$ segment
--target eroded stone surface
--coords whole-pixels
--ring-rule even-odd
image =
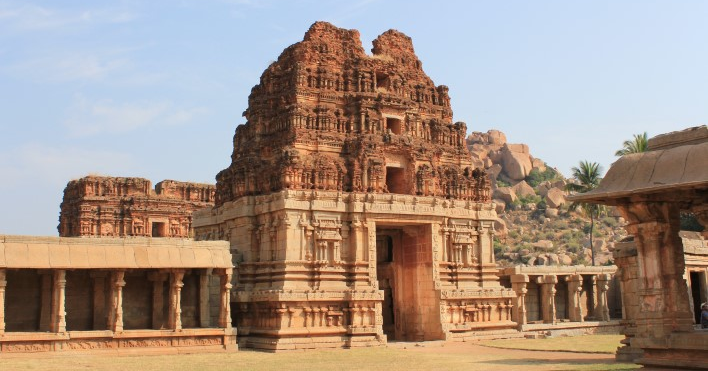
[[[285,49],[278,59],[265,70],[258,85],[252,89],[248,108],[244,113],[247,123],[236,128],[231,165],[217,175],[216,206],[243,196],[265,194],[286,189],[313,189],[352,192],[389,193],[442,197],[486,202],[489,197],[488,178],[482,169],[473,169],[465,142],[466,126],[463,122],[453,123],[448,89],[445,85],[436,86],[423,70],[421,61],[415,55],[411,39],[397,30],[389,30],[374,40],[373,56],[364,53],[358,31],[341,29],[324,22],[316,22],[305,34],[304,40]]]

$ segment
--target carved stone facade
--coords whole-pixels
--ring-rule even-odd
[[[63,237],[122,237],[126,236],[165,237],[189,238],[191,231],[192,211],[202,208],[214,206],[215,187],[211,185],[165,180],[156,184],[153,190],[150,181],[143,178],[121,177],[88,176],[69,182],[66,186],[60,214],[59,234]]]
[[[228,240],[238,265],[237,283],[233,297],[241,345],[270,350],[329,347],[349,347],[382,344],[388,339],[407,340],[465,339],[486,330],[518,337],[512,317],[514,292],[499,285],[492,247],[496,214],[489,197],[489,177],[481,170],[472,168],[465,142],[466,124],[454,123],[446,86],[437,86],[426,76],[407,36],[390,30],[375,39],[372,57],[365,54],[357,31],[340,29],[319,21],[310,28],[303,41],[289,47],[262,75],[260,84],[253,88],[245,115],[249,122],[236,128],[231,166],[217,174],[216,208],[194,212],[195,238]]]
[[[489,179],[482,170],[473,168],[465,142],[466,124],[453,122],[448,87],[436,85],[423,71],[422,64],[415,55],[411,39],[396,30],[387,31],[374,40],[373,56],[366,55],[357,31],[340,29],[323,22],[316,22],[306,34],[303,41],[290,46],[265,71],[249,97],[249,107],[244,113],[248,123],[237,127],[233,142],[234,147],[231,166],[217,174],[217,206],[244,196],[267,194],[286,189],[311,189],[346,192],[390,193],[429,196],[486,202],[489,198]]]

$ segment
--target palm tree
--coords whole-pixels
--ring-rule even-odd
[[[581,161],[578,166],[571,169],[573,178],[578,181],[575,183],[567,183],[566,190],[571,192],[584,193],[590,191],[598,186],[601,180],[602,166],[595,162]],[[600,205],[589,203],[575,203],[570,207],[582,206],[583,211],[591,218],[590,238],[591,260],[591,264],[595,266],[595,254],[593,242],[594,220],[598,217],[603,207]]]
[[[648,145],[647,131],[642,134],[634,134],[632,140],[627,140],[623,142],[622,149],[616,151],[615,156],[622,156],[627,154],[644,152],[647,151]]]

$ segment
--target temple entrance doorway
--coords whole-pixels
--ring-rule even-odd
[[[434,288],[432,269],[432,237],[430,225],[414,225],[410,226],[382,225],[377,223],[376,241],[377,271],[379,287],[385,293],[382,305],[383,329],[389,340],[400,341],[423,341],[444,339],[440,318],[439,305],[439,298]]]

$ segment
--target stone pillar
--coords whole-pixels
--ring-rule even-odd
[[[621,334],[625,335],[625,339],[621,340],[622,346],[618,347],[616,354],[616,360],[624,362],[632,362],[641,357],[643,351],[633,344],[636,333],[636,320],[640,310],[639,305],[637,267],[637,253],[635,243],[633,242],[620,242],[616,243],[613,253],[614,261],[618,268],[616,275],[620,280],[620,289],[622,296],[622,309]]]
[[[206,328],[210,326],[209,306],[209,281],[211,274],[212,269],[206,269],[199,272],[199,313],[200,327]]]
[[[639,311],[636,321],[637,337],[664,338],[672,332],[693,332],[693,322],[687,290],[687,284],[683,276],[685,269],[683,245],[679,235],[679,206],[673,203],[641,201],[618,206],[618,209],[629,223],[625,228],[630,234],[634,235],[637,252]]]
[[[596,279],[597,289],[597,306],[595,311],[596,315],[596,319],[599,321],[609,321],[610,319],[608,303],[607,292],[609,289],[609,285],[611,278],[611,274],[599,274]]]
[[[219,327],[229,329],[232,327],[231,323],[230,300],[230,291],[232,287],[231,281],[232,277],[232,268],[227,268],[222,271],[220,275],[220,304],[219,323]]]
[[[107,316],[106,311],[106,291],[105,280],[108,272],[95,272],[91,271],[90,276],[93,280],[93,330],[102,330],[106,329],[105,317]]]
[[[162,272],[152,272],[148,275],[148,279],[153,282],[153,287],[152,294],[153,299],[152,312],[152,328],[156,330],[164,328],[164,283],[167,278],[166,274]]]
[[[5,331],[5,292],[7,284],[6,277],[6,269],[0,269],[0,335],[3,335]]]
[[[66,317],[65,306],[66,272],[65,270],[55,270],[53,277],[52,303],[51,310],[51,319],[50,328],[51,332],[62,333],[66,332]]]
[[[181,290],[184,285],[183,283],[183,279],[185,272],[182,270],[175,270],[171,273],[169,318],[168,320],[170,329],[177,331],[182,331],[181,314]]]
[[[109,309],[108,324],[109,330],[116,332],[123,332],[123,326],[122,290],[125,285],[124,277],[125,273],[124,271],[113,271],[111,274],[110,285],[111,283],[111,305]]]
[[[517,274],[510,277],[513,289],[517,295],[515,304],[512,311],[512,320],[516,322],[520,328],[527,323],[526,307],[525,303],[526,295],[528,291],[527,286],[529,279],[528,275],[522,274]]]
[[[584,320],[582,313],[582,303],[581,296],[583,279],[580,274],[573,274],[566,277],[567,284],[569,308],[568,309],[569,316],[569,320],[573,322],[583,322]]]
[[[557,283],[557,276],[553,275],[537,276],[537,282],[541,287],[541,298],[539,298],[541,304],[542,316],[544,323],[548,323],[555,324],[556,322],[555,296],[556,290],[555,286]]]

